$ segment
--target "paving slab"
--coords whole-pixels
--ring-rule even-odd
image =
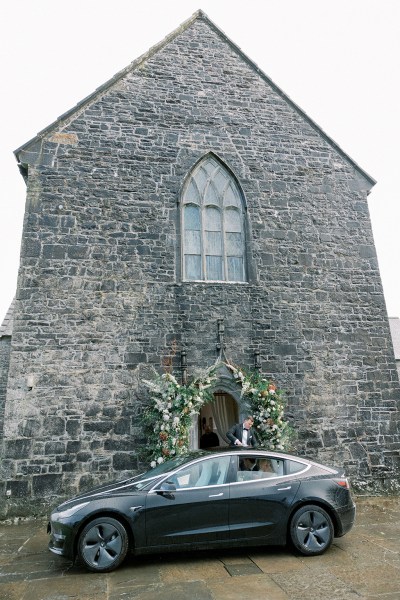
[[[280,588],[284,590],[290,600],[305,600],[303,599],[324,600],[360,600],[360,594],[349,584],[343,581],[328,571],[319,571],[317,575],[312,575],[310,572],[302,571],[300,572],[270,575],[272,579]]]
[[[245,563],[240,563],[233,565],[225,565],[225,568],[231,577],[235,577],[249,575],[257,575],[262,573],[262,571],[256,564],[252,563],[248,563],[244,562]]]
[[[301,557],[295,556],[285,548],[275,548],[271,549],[267,548],[261,552],[253,553],[250,556],[251,560],[266,574],[277,573],[283,573],[293,571],[300,571],[308,568],[305,559]]]
[[[268,575],[246,575],[248,576],[233,577],[223,582],[219,581],[209,580],[207,585],[212,595],[212,600],[290,600],[290,598],[280,586]]]
[[[150,585],[145,587],[141,586],[130,590],[120,591],[111,590],[107,600],[215,600],[204,582],[200,581],[191,582],[178,582],[171,584],[162,585],[158,584]]]
[[[109,582],[113,590],[124,590],[129,589],[135,586],[148,586],[161,583],[160,569],[158,564],[153,564],[149,561],[136,559],[133,557],[128,557],[124,564],[118,569],[109,574]]]
[[[391,564],[381,564],[374,565],[363,571],[352,566],[347,568],[342,568],[332,567],[330,570],[331,573],[336,575],[338,579],[345,583],[361,595],[376,594],[384,595],[390,593],[397,593],[397,598],[400,599],[400,568]]]

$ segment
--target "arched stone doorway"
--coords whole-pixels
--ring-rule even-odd
[[[219,446],[227,446],[229,443],[225,435],[229,428],[236,423],[241,421],[246,410],[246,406],[243,404],[239,388],[233,377],[231,372],[222,361],[217,367],[218,373],[218,379],[213,388],[214,401],[203,406],[199,414],[193,417],[192,425],[190,433],[190,449],[196,449],[200,448],[200,439],[206,427],[212,425],[212,430],[218,435]]]
[[[239,421],[239,408],[238,403],[232,395],[224,390],[216,390],[214,393],[214,402],[205,405],[201,410],[198,419],[198,447],[202,447],[202,435],[209,431],[212,432],[218,436],[218,446],[225,446],[229,445],[225,433],[231,426]]]

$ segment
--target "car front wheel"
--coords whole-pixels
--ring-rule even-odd
[[[326,551],[332,543],[334,535],[332,520],[326,511],[320,507],[315,505],[308,505],[302,507],[295,512],[291,520],[290,527],[290,537],[294,547],[304,555],[319,555]]]
[[[126,530],[122,523],[115,519],[110,517],[101,517],[93,520],[86,525],[79,536],[78,545],[78,553],[79,557],[84,564],[90,571],[99,572],[107,572],[117,568],[124,560],[128,551],[128,535]]]

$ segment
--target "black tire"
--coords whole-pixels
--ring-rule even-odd
[[[301,554],[309,556],[318,555],[322,554],[329,548],[332,543],[334,535],[334,530],[331,518],[325,510],[318,506],[314,505],[307,505],[298,509],[294,514],[290,523],[290,538],[293,545]]]
[[[127,532],[122,523],[115,519],[110,517],[99,517],[89,522],[84,528],[79,536],[78,545],[78,554],[80,559],[87,569],[94,572],[108,572],[114,570],[122,563],[126,556],[128,551],[129,541]]]

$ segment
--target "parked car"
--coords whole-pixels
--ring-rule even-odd
[[[48,530],[50,537],[49,549],[54,553],[74,559],[78,557],[89,570],[97,572],[111,571],[121,564],[130,550],[137,555],[146,553],[240,546],[283,545],[289,542],[302,554],[310,556],[322,554],[329,548],[334,537],[342,536],[351,529],[355,518],[355,507],[349,488],[349,483],[342,469],[327,467],[309,460],[287,454],[257,450],[228,448],[217,451],[195,451],[168,461],[143,474],[96,488],[61,504],[51,514]]]

